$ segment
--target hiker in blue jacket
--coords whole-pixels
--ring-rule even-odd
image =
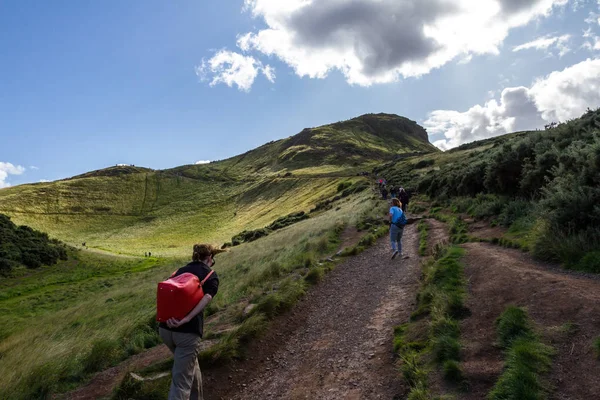
[[[402,245],[401,241],[403,233],[404,227],[407,222],[406,217],[401,208],[402,206],[400,200],[396,198],[392,198],[391,202],[392,206],[389,211],[390,233],[390,238],[392,250],[392,259],[393,259],[400,255],[404,258],[408,258],[408,255],[402,255]]]

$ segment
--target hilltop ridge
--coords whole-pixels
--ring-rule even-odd
[[[425,129],[410,119],[393,114],[365,114],[358,117],[317,127],[307,128],[290,137],[270,142],[237,156],[203,165],[187,165],[168,170],[191,177],[203,176],[209,170],[221,170],[224,175],[230,175],[254,173],[265,174],[310,169],[328,167],[329,171],[374,164],[394,159],[399,154],[423,154],[441,151],[430,143]]]

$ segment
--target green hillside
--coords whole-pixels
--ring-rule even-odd
[[[357,181],[356,172],[371,168],[383,159],[391,160],[399,154],[429,153],[438,151],[428,141],[425,130],[406,118],[385,114],[369,115],[317,128],[306,129],[292,137],[267,144],[239,156],[203,165],[189,165],[162,171],[130,166],[119,166],[91,172],[61,181],[17,186],[0,191],[0,212],[9,215],[15,222],[36,228],[72,245],[86,243],[87,247],[122,254],[141,255],[148,251],[161,256],[184,255],[191,244],[198,241],[225,242],[242,230],[259,228],[290,212],[307,211],[315,204],[334,195],[341,178]]]
[[[467,144],[443,153],[438,153],[387,164],[377,168],[377,172],[393,182],[400,182],[435,201],[439,207],[445,207],[453,213],[485,220],[508,229],[504,243],[530,251],[541,260],[557,262],[568,268],[600,273],[600,207],[600,109],[588,111],[579,118],[539,131],[519,132]],[[465,235],[459,240],[470,240]]]

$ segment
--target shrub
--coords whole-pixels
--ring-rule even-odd
[[[507,203],[502,210],[498,218],[499,223],[504,226],[507,227],[511,226],[517,220],[527,216],[532,212],[533,206],[531,202],[524,200],[514,200]]]
[[[452,382],[460,382],[464,380],[463,372],[458,362],[454,360],[446,360],[443,364],[443,374],[445,379]]]
[[[346,181],[345,182],[341,182],[337,187],[337,192],[340,192],[352,186],[352,182]]]
[[[0,259],[5,259],[0,266],[0,273],[6,273],[10,271],[12,267],[19,263],[24,265],[29,268],[39,268],[43,265],[52,265],[57,263],[60,259],[67,260],[67,252],[65,244],[54,239],[50,240],[47,234],[34,230],[27,226],[16,226],[7,215],[0,214]]]
[[[276,220],[268,226],[265,229],[274,231],[291,225],[295,223],[309,218],[309,216],[303,211],[289,214],[287,216],[281,217]]]
[[[575,265],[574,269],[581,271],[596,273],[600,273],[600,251],[593,251],[584,255],[582,259]]]
[[[522,336],[526,336],[528,337],[532,335],[531,327],[529,323],[527,314],[524,309],[513,306],[506,307],[506,309],[496,321],[496,328],[499,344],[504,348],[508,348],[515,339]]]
[[[594,351],[597,358],[600,359],[600,336],[593,341],[593,342],[592,346]]]
[[[447,360],[460,360],[460,344],[456,337],[449,335],[442,335],[434,338],[432,343],[433,351],[437,361],[442,363]]]
[[[542,394],[547,388],[540,382],[539,374],[546,371],[551,364],[551,358],[552,350],[547,346],[534,340],[524,337],[520,337],[513,342],[508,352],[505,370],[488,396],[488,400],[521,399],[530,399],[535,400],[544,398],[546,397]]]
[[[431,159],[427,160],[421,160],[414,165],[414,168],[417,169],[425,168],[431,166],[435,164],[435,160],[434,159]]]
[[[305,278],[306,281],[311,284],[315,284],[319,282],[323,277],[325,273],[324,269],[320,267],[314,267],[316,268],[311,268]]]
[[[122,351],[119,345],[119,342],[115,340],[102,339],[95,342],[87,356],[82,360],[83,370],[86,373],[91,373],[103,370],[117,363],[122,358]]]
[[[8,275],[16,263],[10,260],[4,258],[0,258],[0,275],[4,275],[4,276]]]

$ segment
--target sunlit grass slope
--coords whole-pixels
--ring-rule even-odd
[[[48,388],[63,389],[81,382],[89,365],[91,348],[97,343],[121,343],[128,352],[142,351],[144,344],[143,339],[136,339],[136,327],[147,325],[154,315],[156,285],[186,260],[174,259],[167,261],[151,258],[129,258],[93,255],[81,250],[77,256],[67,262],[37,271],[33,274],[0,281],[0,394],[13,393],[15,398],[27,398]],[[333,253],[339,244],[335,240],[339,228],[356,222],[368,214],[378,215],[379,211],[371,193],[364,192],[340,201],[336,207],[311,218],[275,232],[255,242],[240,245],[219,256],[216,268],[221,280],[220,292],[210,307],[209,334],[224,327],[236,326],[242,319],[242,311],[248,303],[260,304],[262,298],[276,292],[286,282],[303,286],[302,276],[317,265],[316,257],[322,257]],[[119,359],[112,350],[102,354],[110,363]]]
[[[84,243],[89,247],[122,254],[141,255],[148,251],[161,256],[178,256],[184,254],[191,244],[198,241],[225,242],[241,230],[259,228],[288,213],[308,210],[319,201],[334,195],[341,179],[357,180],[356,173],[372,167],[383,160],[390,160],[400,154],[428,153],[438,151],[428,142],[426,132],[419,125],[405,118],[386,114],[368,114],[354,119],[317,128],[306,129],[292,137],[267,144],[239,156],[205,165],[190,165],[162,171],[129,166],[119,166],[91,172],[62,181],[26,185],[0,190],[0,212],[9,215],[15,223],[29,225],[73,245]]]

